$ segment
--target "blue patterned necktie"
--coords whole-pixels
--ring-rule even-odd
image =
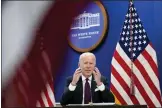
[[[90,86],[88,80],[90,79],[86,78],[85,88],[84,93],[84,104],[89,104],[87,103],[91,102],[91,93]]]

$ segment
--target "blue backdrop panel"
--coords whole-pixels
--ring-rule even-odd
[[[117,42],[118,42],[121,30],[124,23],[125,16],[127,12],[129,2],[127,1],[114,1],[102,0],[103,4],[107,11],[109,15],[109,29],[107,35],[108,36],[105,36],[104,40],[98,48],[92,51],[96,56],[97,60],[97,66],[102,74],[107,77],[110,82],[111,66],[111,62],[112,58]],[[160,79],[160,85],[162,90],[162,40],[162,2],[160,1],[134,1],[134,4],[137,10],[139,16],[141,20],[149,38],[153,45],[157,53],[159,71]],[[60,68],[58,76],[54,79],[54,83],[55,93],[56,102],[59,102],[64,89],[66,78],[68,76],[73,75],[73,74],[75,70],[78,66],[78,60],[80,53],[79,53],[75,51],[69,46],[67,54],[64,62]]]

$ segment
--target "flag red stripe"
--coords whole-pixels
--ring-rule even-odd
[[[50,60],[46,52],[47,51],[43,51],[42,53],[42,57],[44,62],[41,63],[43,63],[42,68],[43,66],[43,70],[44,68],[47,73],[47,78],[49,78],[49,81],[48,81],[51,88],[53,91],[53,79],[52,81],[53,77],[52,79],[53,76],[51,72],[51,67]]]
[[[23,86],[26,93],[29,92],[29,88],[28,88],[26,83],[20,73],[16,75],[18,75],[17,79],[18,77],[18,80],[17,81],[22,83],[22,87]]]
[[[118,100],[122,105],[127,105],[127,104],[118,91],[117,89],[116,91],[116,89],[111,82],[111,90]]]
[[[41,72],[45,74],[44,78],[45,76],[45,79],[51,80],[52,76],[52,73],[51,75],[47,68],[43,60],[39,65],[40,65],[41,69],[42,70],[44,70]]]
[[[41,96],[40,96],[39,100],[41,107],[45,107],[45,105]]]
[[[15,87],[17,94],[18,97],[21,104],[25,106],[27,106],[26,100],[25,99],[18,86],[18,82],[16,78],[13,80],[14,85],[13,83],[14,88]]]
[[[47,75],[47,77],[51,79],[52,74],[51,71],[51,66],[50,62],[48,58],[48,56],[44,50],[42,53],[41,60],[42,58],[42,62],[41,67],[42,65],[43,69],[45,69],[45,72],[47,72],[48,77]]]
[[[53,80],[52,79],[48,81],[50,82],[48,82],[51,90],[53,91],[53,95],[54,93],[54,89]]]
[[[26,73],[26,72],[25,68],[26,70],[25,65],[23,68],[19,68],[19,72],[17,78],[19,78],[19,81],[24,85],[22,85],[25,89],[28,95],[30,91],[29,84],[30,86],[30,82],[26,82],[26,79],[25,81],[24,77],[28,77]],[[26,76],[22,77],[23,72],[24,74],[25,72]]]
[[[113,75],[120,84],[122,88],[123,86],[123,88],[132,101],[134,105],[135,104],[139,104],[139,102],[135,96],[131,95],[130,94],[130,89],[128,85],[127,85],[123,79],[115,69],[112,65],[112,73]]]
[[[142,53],[143,57],[147,60],[154,72],[158,79],[158,70],[156,65],[154,61],[147,51],[145,49]]]
[[[152,43],[149,43],[149,44],[152,48],[153,49],[154,49]]]
[[[30,90],[29,91],[29,86],[28,88],[22,77],[20,76],[19,75],[20,80],[19,78],[18,84],[19,82],[23,85],[21,86],[25,89],[23,89],[26,95],[29,94]],[[27,98],[28,99],[28,97],[25,97],[23,94],[24,99]],[[28,104],[28,102],[25,103]],[[26,100],[25,99],[25,101],[26,101]],[[29,101],[30,100],[28,100],[28,101]]]
[[[31,92],[30,96],[31,102],[31,106],[37,105],[36,104],[37,100],[40,95],[41,91],[46,88],[45,87],[44,78],[43,80],[39,67],[41,66],[38,64],[39,62],[38,60],[38,63],[36,64],[35,64],[31,62],[32,64],[31,63],[32,68],[32,72],[34,73],[29,72],[31,73],[29,75],[31,76],[29,76],[31,80],[32,83],[35,83],[33,84],[31,84],[30,87],[31,91],[35,93],[35,94],[34,96]],[[42,88],[43,89],[38,89],[38,88]],[[36,93],[36,91],[38,92],[40,93]]]
[[[27,106],[29,101],[30,100],[25,100],[28,99],[27,93],[28,95],[30,91],[29,88],[28,86],[27,88],[27,81],[26,83],[21,74],[21,73],[25,71],[21,68],[19,68],[18,73],[16,76],[15,82],[16,80],[16,86],[19,91],[18,91],[21,95],[22,98],[23,96],[23,100]],[[23,90],[25,94],[25,97],[24,95],[21,91],[19,87],[19,84],[20,82],[23,88]]]
[[[137,60],[139,59],[136,59],[134,62],[135,66],[139,69],[140,69],[140,72],[141,74],[144,78],[150,88],[155,95],[159,102],[161,103],[160,93],[150,78],[148,74],[141,63]]]
[[[17,76],[22,77],[21,79],[25,82],[23,83],[29,86],[29,83],[28,76],[27,76],[25,68],[21,68],[18,70],[22,72],[17,73],[20,74]]]
[[[49,84],[50,87],[53,92],[54,95],[54,89],[53,80],[51,80],[50,79]]]
[[[143,97],[145,101],[148,105],[148,106],[153,107],[155,107],[154,103],[152,101],[149,97],[148,95],[141,84],[136,76],[134,75],[135,84],[137,88]]]
[[[123,64],[120,66],[122,66],[124,70],[130,78],[131,76],[131,72],[130,74],[131,71],[129,67],[121,57],[117,51],[115,51],[114,56],[114,58],[119,62],[117,63]]]
[[[46,90],[44,92],[48,103],[49,107],[52,106],[54,106],[48,94],[48,91],[46,87]]]
[[[51,65],[50,60],[45,50],[42,52],[42,57],[44,61],[44,63],[50,75],[51,75]]]

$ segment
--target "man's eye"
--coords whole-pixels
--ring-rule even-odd
[[[88,64],[88,62],[83,63],[86,64]]]

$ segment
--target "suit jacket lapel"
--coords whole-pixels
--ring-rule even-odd
[[[96,83],[94,79],[94,76],[92,74],[91,87],[91,91],[92,97],[92,101],[94,101],[94,94],[96,86]]]
[[[78,96],[78,100],[81,101],[82,104],[83,96],[83,89],[82,78],[81,76],[77,84],[79,92],[77,92],[81,94],[75,94]]]

